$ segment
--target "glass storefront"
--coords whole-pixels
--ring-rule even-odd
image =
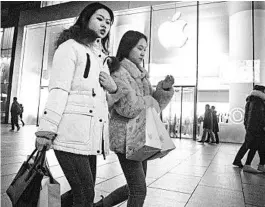
[[[204,112],[205,104],[214,105],[217,111],[220,131],[220,140],[225,142],[228,136],[231,142],[242,142],[244,133],[243,121],[245,100],[252,89],[253,83],[265,85],[265,72],[264,65],[265,51],[264,47],[265,27],[265,2],[200,2],[198,6],[196,2],[173,2],[164,4],[119,11],[115,11],[115,21],[111,31],[110,54],[115,56],[121,36],[128,30],[137,30],[143,33],[148,37],[149,45],[144,62],[144,67],[149,70],[151,83],[154,86],[168,74],[174,75],[175,81],[175,92],[174,97],[161,116],[168,128],[172,137],[185,138],[197,138],[193,135],[200,136],[202,129],[202,119]],[[55,50],[54,44],[59,32],[73,24],[76,18],[25,26],[22,68],[22,81],[19,96],[25,106],[25,119],[28,124],[37,124],[39,115],[42,111],[48,94],[49,71],[51,67],[52,58]]]
[[[52,60],[55,50],[55,41],[62,30],[68,27],[73,23],[75,19],[70,19],[57,21],[55,22],[44,23],[35,25],[26,26],[24,34],[24,52],[22,64],[22,75],[20,87],[20,101],[24,106],[24,120],[26,124],[38,124],[39,115],[42,113],[47,96],[48,92],[49,75],[52,65]],[[34,85],[35,87],[31,87]]]
[[[9,112],[7,102],[9,83],[10,66],[11,60],[12,47],[13,41],[14,31],[14,27],[10,27],[12,28],[1,28],[1,60],[1,109],[1,123],[4,123]]]

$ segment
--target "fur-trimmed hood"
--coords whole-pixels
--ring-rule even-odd
[[[265,101],[265,93],[262,92],[258,90],[253,90],[253,92],[252,90],[250,94],[247,98],[247,101],[253,101],[258,99],[262,99],[260,100]]]

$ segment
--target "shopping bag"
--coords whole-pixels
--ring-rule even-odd
[[[60,184],[53,178],[53,177],[49,169],[48,169],[43,178],[41,184],[41,188],[37,207],[61,207]]]
[[[41,184],[42,179],[44,175],[45,170],[43,166],[45,158],[46,151],[46,147],[44,147],[42,152],[38,152],[34,161],[34,163],[29,163],[29,161],[37,151],[37,149],[34,150],[27,160],[22,165],[14,179],[8,188],[6,192],[10,199],[14,207],[36,207],[38,202]]]
[[[148,158],[148,160],[152,160],[154,159],[161,158],[167,155],[168,153],[176,148],[175,145],[169,135],[169,134],[164,125],[160,119],[156,111],[152,107],[151,111],[152,110],[154,120],[159,136],[159,137],[161,144],[161,150],[154,155]]]
[[[153,117],[153,114],[151,108],[147,108],[142,111],[136,118],[130,120],[127,126],[126,141],[126,158],[132,160],[141,161],[145,160],[161,150],[161,146],[158,133],[155,124]]]

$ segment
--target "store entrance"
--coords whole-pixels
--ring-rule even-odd
[[[193,86],[177,86],[175,87],[174,88],[174,95],[171,101],[168,105],[163,111],[161,116],[163,121],[166,125],[171,137],[174,138],[193,138],[193,134],[194,114],[194,99],[195,87]]]

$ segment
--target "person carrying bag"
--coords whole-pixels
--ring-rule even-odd
[[[34,161],[31,165],[30,161],[37,151],[37,149],[35,149],[29,157],[22,165],[14,179],[8,188],[6,192],[10,199],[14,207],[36,207],[39,199],[39,197],[41,186],[41,182],[46,171],[44,165],[45,158],[46,152],[46,147],[44,147],[42,151],[38,152]]]

